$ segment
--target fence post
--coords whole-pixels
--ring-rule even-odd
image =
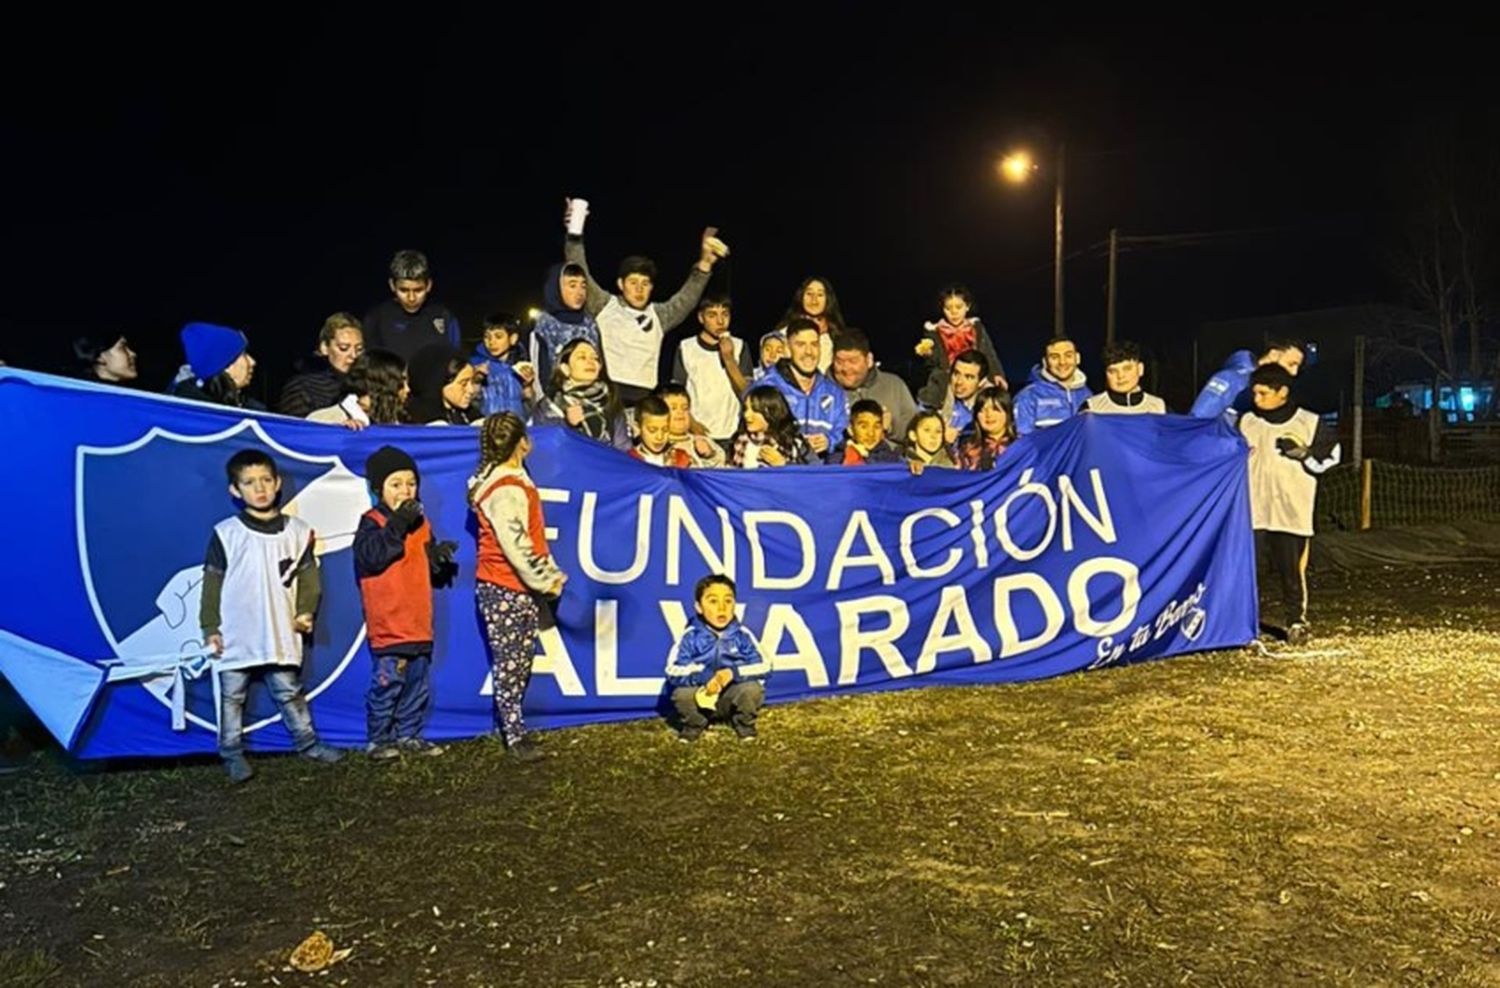
[[[1432,389],[1432,399],[1429,409],[1428,426],[1429,461],[1437,465],[1441,459],[1441,375],[1435,371],[1433,376]]]
[[[1372,474],[1373,460],[1366,459],[1360,464],[1361,478],[1360,505],[1360,516],[1359,529],[1366,532],[1372,528]]]
[[[1363,419],[1365,364],[1365,335],[1356,335],[1354,343],[1354,366],[1352,424],[1353,433],[1352,438],[1352,461],[1357,467],[1363,460]]]

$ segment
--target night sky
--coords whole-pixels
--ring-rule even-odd
[[[1088,249],[1116,225],[1127,235],[1250,230],[1207,246],[1122,255],[1119,333],[1173,362],[1202,322],[1402,298],[1379,260],[1398,231],[1411,129],[1440,107],[1483,110],[1492,100],[1485,37],[1476,27],[1365,20],[1216,23],[1024,19],[1012,14],[937,18],[917,7],[874,20],[851,4],[811,15],[704,4],[674,15],[547,10],[559,23],[449,20],[431,12],[401,17],[239,14],[237,21],[150,23],[133,16],[37,31],[5,68],[6,304],[0,312],[0,359],[40,369],[60,368],[74,333],[123,331],[138,345],[146,383],[162,385],[180,358],[175,331],[193,318],[243,327],[261,364],[256,390],[276,387],[331,311],[363,312],[385,295],[385,266],[393,250],[414,246],[430,256],[440,298],[473,335],[484,312],[538,304],[543,271],[560,256],[562,199],[570,192],[592,200],[588,247],[602,281],[625,253],[648,253],[659,263],[658,298],[674,291],[709,223],[734,249],[712,284],[735,295],[735,331],[752,339],[771,327],[803,276],[821,274],[834,284],[849,322],[867,330],[888,365],[904,362],[945,281],[968,282],[1013,374],[1031,362],[1051,328],[1051,181],[1011,188],[995,178],[997,155],[1015,144],[1068,144],[1068,253],[1068,324],[1095,375],[1104,319],[1104,258]]]

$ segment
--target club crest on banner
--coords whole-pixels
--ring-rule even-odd
[[[240,509],[229,493],[225,464],[234,453],[250,447],[263,450],[275,459],[283,481],[282,510],[308,522],[316,532],[323,596],[301,673],[307,695],[312,702],[342,675],[363,643],[366,631],[350,554],[357,521],[371,503],[364,480],[350,471],[336,455],[313,455],[293,450],[269,436],[260,422],[247,418],[227,429],[207,435],[186,435],[154,427],[133,442],[110,447],[79,445],[76,449],[75,506],[79,562],[90,605],[101,632],[120,662],[160,661],[164,655],[198,655],[204,647],[198,622],[203,562],[214,524]],[[218,729],[213,676],[188,683],[187,723],[212,732]],[[276,709],[259,683],[252,690],[245,715],[247,733],[280,721]],[[169,726],[169,678],[144,679],[140,685],[163,704],[163,730]]]

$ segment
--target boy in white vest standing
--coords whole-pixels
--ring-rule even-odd
[[[1253,407],[1238,418],[1238,428],[1249,446],[1249,480],[1252,524],[1260,548],[1265,549],[1282,593],[1285,610],[1285,635],[1294,644],[1308,637],[1306,571],[1313,525],[1318,476],[1339,462],[1340,450],[1336,430],[1322,424],[1317,414],[1299,407],[1291,397],[1292,375],[1277,362],[1259,366],[1249,377]]]
[[[213,665],[220,691],[218,747],[231,783],[244,783],[254,774],[243,753],[243,715],[250,680],[262,674],[299,755],[325,764],[341,761],[343,753],[318,741],[300,679],[304,635],[310,634],[321,589],[313,528],[301,519],[282,514],[279,503],[282,482],[274,460],[261,450],[249,449],[233,454],[227,465],[230,494],[245,505],[240,513],[215,524],[206,555],[200,609],[203,642],[214,655]]]
[[[681,342],[674,360],[673,381],[684,385],[695,416],[709,437],[726,446],[737,431],[741,417],[740,395],[749,388],[752,376],[751,355],[744,341],[730,334],[731,300],[725,295],[705,296],[699,305],[697,316],[701,329],[697,335]]]

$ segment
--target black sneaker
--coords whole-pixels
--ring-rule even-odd
[[[736,734],[739,740],[743,742],[753,742],[757,740],[758,736],[758,732],[754,726],[740,728],[736,728]]]
[[[677,737],[678,743],[689,744],[694,743],[701,739],[704,733],[703,728],[684,728],[678,733]]]

